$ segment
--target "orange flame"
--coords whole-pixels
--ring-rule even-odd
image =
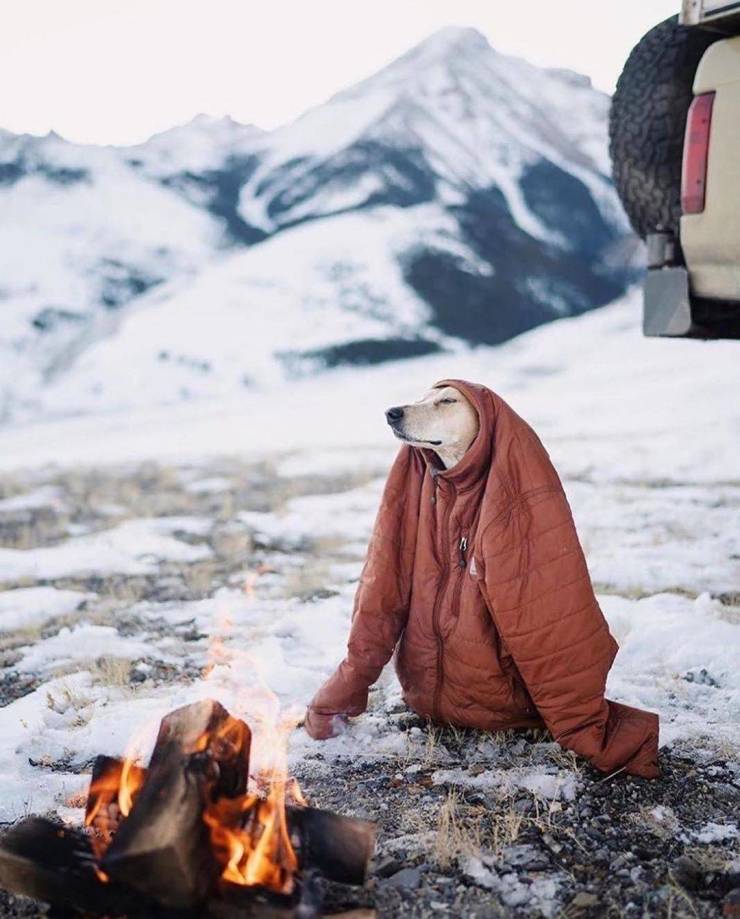
[[[287,738],[300,717],[281,715],[279,702],[260,676],[260,663],[240,649],[226,645],[234,624],[229,616],[221,610],[210,646],[209,663],[202,676],[211,684],[237,694],[236,713],[248,717],[260,755],[259,772],[252,779],[246,793],[233,798],[222,795],[206,805],[202,817],[209,830],[211,844],[224,881],[245,886],[257,885],[285,894],[292,893],[299,862],[290,834],[286,812],[286,802],[303,807],[306,803],[295,778],[287,776]],[[85,824],[95,830],[92,841],[96,861],[100,861],[121,822],[129,813],[146,778],[146,770],[135,764],[138,755],[132,755],[130,747],[124,762],[112,761],[111,766],[90,785]],[[192,752],[211,751],[217,761],[239,765],[239,752],[249,741],[243,721],[231,717],[216,732],[205,732],[193,741]],[[263,564],[248,574],[243,587],[251,600],[258,577],[272,568]],[[100,879],[107,880],[105,874],[97,868]],[[243,788],[249,778],[244,774]],[[253,685],[244,685],[250,678]]]
[[[287,756],[287,738],[299,719],[299,715],[282,714],[277,696],[268,687],[262,675],[262,662],[230,642],[235,627],[229,609],[220,608],[217,612],[210,646],[209,663],[204,673],[206,679],[235,696],[232,711],[247,720],[253,732],[253,747],[259,755],[259,767],[247,794],[235,799],[220,798],[206,808],[204,819],[210,831],[211,842],[222,870],[222,880],[241,885],[260,885],[281,893],[291,893],[298,868],[298,859],[291,839],[285,810],[286,802],[301,805],[306,803],[295,779],[288,777]],[[243,590],[250,602],[254,599],[259,576],[274,570],[269,564],[262,563],[247,573],[243,583]]]
[[[106,769],[92,782],[89,790],[84,825],[92,828],[91,843],[96,861],[100,861],[108,847],[122,819],[128,816],[136,796],[143,785],[147,772],[129,759],[123,761],[112,760]],[[102,880],[108,880],[103,872],[97,871]]]
[[[255,794],[248,794],[236,799],[222,798],[212,804],[204,813],[204,820],[209,828],[211,840],[219,864],[223,866],[222,880],[245,886],[260,885],[281,893],[291,893],[298,868],[298,859],[290,837],[285,810],[285,783],[274,781],[266,797]]]

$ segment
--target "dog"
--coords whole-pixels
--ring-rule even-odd
[[[403,442],[387,478],[354,601],[346,656],[308,704],[304,727],[315,740],[335,736],[367,708],[369,691],[392,656],[407,705],[430,722],[491,731],[544,726],[561,746],[585,757],[602,772],[624,771],[645,778],[658,777],[658,715],[604,698],[606,678],[618,649],[596,597],[562,482],[537,434],[497,393],[482,384],[450,378],[437,381],[417,402],[389,407],[384,414],[394,436]]]
[[[429,447],[437,453],[445,467],[449,469],[460,461],[479,432],[479,416],[470,402],[461,391],[451,386],[439,389],[430,389],[415,403],[387,408],[385,415],[393,433],[398,439],[417,447]]]

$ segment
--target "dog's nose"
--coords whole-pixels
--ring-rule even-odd
[[[399,407],[390,407],[385,413],[388,423],[392,424],[402,418],[404,414],[403,408]]]

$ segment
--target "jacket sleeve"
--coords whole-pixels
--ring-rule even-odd
[[[658,715],[604,699],[607,674],[618,650],[595,596],[568,502],[557,477],[548,477],[550,482],[519,496],[482,531],[480,551],[484,569],[481,582],[494,623],[545,725],[559,744],[587,758],[598,769],[609,774],[622,768],[628,773],[648,778],[658,777]]]
[[[305,728],[315,739],[324,739],[339,732],[343,718],[361,714],[367,705],[369,687],[376,681],[392,654],[406,622],[410,598],[413,557],[415,551],[422,473],[410,447],[404,444],[394,461],[384,488],[355,595],[346,655],[334,673],[313,697],[306,714]]]

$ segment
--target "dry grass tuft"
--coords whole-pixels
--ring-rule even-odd
[[[12,650],[13,649],[36,643],[41,637],[43,623],[40,624],[30,625],[11,631],[0,634],[0,651]]]
[[[433,850],[433,859],[441,869],[449,867],[459,856],[478,854],[482,849],[481,826],[480,820],[472,820],[461,812],[459,794],[456,789],[452,789],[439,810],[437,830]]]
[[[75,713],[70,726],[77,727],[84,726],[89,720],[92,714],[91,699],[84,693],[63,682],[52,690],[47,691],[46,696],[47,707],[58,714],[66,714],[70,709]]]
[[[206,560],[201,562],[197,562],[184,569],[183,575],[186,586],[192,595],[192,599],[205,599],[210,595],[215,585],[215,579],[217,567],[213,560]]]
[[[131,663],[128,659],[110,657],[99,657],[90,668],[93,680],[97,683],[105,686],[124,687],[130,686]]]

